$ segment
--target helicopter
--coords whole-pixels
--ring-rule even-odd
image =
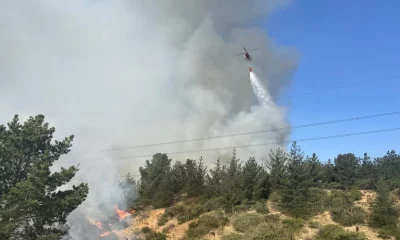
[[[237,54],[236,56],[242,55],[245,54],[245,60],[250,62],[251,63],[252,58],[249,53],[250,52],[254,51],[255,50],[259,48],[257,48],[253,49],[248,52],[244,47],[242,48],[246,51],[243,53]]]

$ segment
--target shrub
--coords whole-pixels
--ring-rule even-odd
[[[375,181],[372,179],[360,179],[356,181],[355,186],[356,186],[360,189],[373,189]]]
[[[255,209],[257,213],[266,214],[270,213],[269,212],[268,208],[267,207],[265,202],[258,202],[254,205],[254,209]]]
[[[239,232],[244,232],[250,229],[251,228],[256,226],[265,221],[263,217],[261,215],[253,213],[244,213],[236,215],[235,215],[233,219],[232,224],[235,230]]]
[[[145,236],[145,240],[166,240],[167,238],[166,239],[166,234],[158,232],[155,232],[153,231],[149,233]]]
[[[349,232],[346,231],[341,227],[337,225],[330,224],[323,227],[316,237],[316,240],[363,240],[367,240],[367,239],[363,233],[359,233]]]
[[[389,230],[384,229],[380,229],[378,232],[378,237],[384,239],[390,239],[392,234],[391,235],[391,231]]]
[[[308,224],[309,227],[312,228],[317,228],[321,227],[321,224],[317,223],[319,222],[313,221],[309,221]]]
[[[166,208],[166,209],[164,213],[165,214],[169,217],[172,218],[176,216],[183,215],[185,211],[184,206],[180,205],[175,206]]]
[[[269,200],[272,202],[277,203],[281,201],[282,197],[276,192],[272,192],[269,197]]]
[[[269,240],[281,239],[283,240],[288,239],[288,240],[292,237],[294,232],[303,225],[304,221],[300,219],[288,220],[284,221],[284,224],[281,224],[278,217],[273,215],[260,215],[252,213],[247,213],[245,214],[239,214],[234,217],[233,224],[234,228],[238,231],[245,232],[245,234],[238,233],[234,233],[226,235],[221,238],[223,240],[252,240],[256,239]]]
[[[241,204],[242,205],[237,205],[233,207],[234,212],[243,212],[247,211],[251,209],[251,205],[247,205]]]
[[[279,214],[272,214],[270,215],[266,215],[264,216],[264,220],[267,222],[275,223],[280,222],[280,218]]]
[[[148,233],[152,231],[149,227],[144,227],[140,230],[144,233]]]
[[[158,224],[159,226],[163,226],[164,224],[168,222],[169,218],[168,220],[168,215],[164,213],[164,214],[161,215],[158,219]]]
[[[219,198],[214,198],[207,201],[203,204],[203,208],[205,212],[208,212],[213,211],[219,209],[221,209],[225,207],[225,202],[223,198],[221,197]]]
[[[265,222],[260,224],[256,227],[255,227],[248,232],[246,232],[246,238],[244,239],[260,239],[264,240],[289,239],[293,236],[293,232],[287,229],[282,228],[282,226],[278,223],[269,223]]]
[[[164,214],[171,218],[176,217],[178,221],[179,224],[186,222],[195,218],[201,215],[204,211],[203,207],[201,205],[197,204],[191,204],[193,205],[185,206],[181,205],[170,207],[166,209]]]
[[[232,234],[223,235],[221,238],[221,240],[241,240],[245,239],[245,236],[242,235],[237,233],[230,233]]]
[[[215,212],[208,213],[204,215],[203,215],[199,218],[197,222],[193,222],[189,224],[189,228],[187,231],[187,237],[190,239],[194,239],[203,236],[209,232],[213,229],[215,229],[221,226],[223,226],[229,222],[229,220],[226,216],[222,211],[217,211]]]
[[[349,192],[351,202],[352,201],[356,201],[361,200],[363,194],[357,189],[352,188]]]
[[[145,234],[145,240],[165,240],[167,239],[165,234],[163,233],[155,232],[148,227],[144,227],[140,230]]]
[[[277,199],[281,199],[277,203],[278,209],[284,214],[289,215],[293,217],[298,218],[308,219],[326,210],[326,209],[329,204],[329,197],[326,192],[316,188],[309,188],[305,189],[296,190],[297,194],[296,195],[294,190],[288,190],[281,193],[284,198],[274,197]]]
[[[344,226],[352,226],[352,225],[364,223],[364,218],[365,220],[366,215],[363,209],[359,207],[353,206],[349,206],[351,207],[344,207],[342,208],[338,207],[331,209],[331,215],[333,220],[339,223]]]
[[[293,231],[296,231],[300,229],[305,225],[305,221],[302,219],[286,219],[282,221],[282,224],[288,228],[289,228]]]

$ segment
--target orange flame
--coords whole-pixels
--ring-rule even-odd
[[[96,221],[93,219],[89,217],[88,220],[90,224],[91,222],[91,224],[96,226],[97,228],[102,229],[102,224],[100,222]]]
[[[120,221],[124,219],[126,217],[132,215],[132,214],[119,209],[117,205],[115,205],[116,213],[118,216],[120,220]]]

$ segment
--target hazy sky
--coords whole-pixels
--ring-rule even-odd
[[[295,125],[398,111],[400,100],[398,93],[400,86],[399,56],[400,50],[400,32],[397,25],[400,21],[398,13],[400,2],[392,0],[382,2],[376,1],[321,1],[303,2],[295,1],[289,6],[274,13],[266,26],[267,31],[273,39],[281,44],[295,46],[301,53],[301,59],[289,92],[284,96],[294,96],[309,92],[372,81],[396,76],[399,78],[305,96],[294,97],[290,99],[282,99],[281,102],[290,105],[289,115],[291,124]],[[299,142],[300,146],[308,153],[316,152],[323,161],[333,157],[338,153],[353,152],[360,156],[366,151],[372,156],[383,155],[387,150],[394,149],[400,151],[400,145],[399,141],[400,131],[360,136],[305,142]],[[300,129],[294,129],[291,138],[298,139],[341,134],[399,127],[400,115],[394,116]]]

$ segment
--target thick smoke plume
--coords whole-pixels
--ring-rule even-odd
[[[130,0],[110,1],[74,0],[66,1],[0,1],[0,105],[2,123],[9,121],[16,112],[22,118],[42,113],[56,129],[56,138],[60,139],[70,134],[76,135],[71,153],[60,161],[55,168],[80,162],[80,169],[75,182],[85,181],[89,183],[90,193],[86,204],[107,204],[112,208],[121,194],[114,184],[116,177],[130,172],[135,174],[147,158],[118,159],[132,156],[151,155],[157,152],[177,152],[244,145],[263,142],[282,142],[288,138],[290,131],[274,131],[258,135],[251,135],[169,145],[104,152],[99,150],[186,139],[284,127],[288,126],[284,109],[280,107],[263,108],[257,102],[248,79],[248,64],[242,56],[234,57],[242,51],[242,46],[259,47],[257,51],[252,52],[253,68],[261,79],[268,79],[264,83],[273,98],[278,97],[289,83],[298,63],[298,54],[295,49],[276,45],[263,29],[268,18],[273,11],[288,4],[288,0],[214,1],[175,0],[167,1],[136,1]],[[187,154],[171,155],[174,160],[199,159],[201,155],[206,163],[212,163],[219,157],[223,159],[231,156],[231,149]],[[265,158],[269,150],[281,145],[277,144],[258,148],[238,149],[238,154],[243,160],[253,155],[260,161]],[[89,211],[86,205],[77,211]],[[71,215],[72,230],[74,230],[73,219]]]

